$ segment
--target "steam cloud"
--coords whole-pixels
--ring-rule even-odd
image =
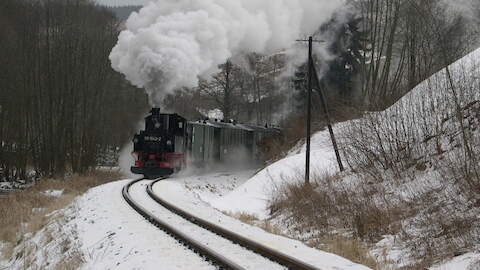
[[[344,0],[157,0],[146,5],[137,13],[133,13],[126,23],[126,28],[119,36],[118,42],[110,54],[110,59],[115,70],[124,74],[131,83],[140,88],[145,88],[150,97],[151,105],[159,105],[165,95],[183,87],[197,87],[200,78],[207,79],[219,71],[218,66],[224,63],[230,58],[253,52],[264,54],[269,54],[283,49],[293,51],[297,39],[314,33],[322,23],[326,22],[337,9],[344,5]]]
[[[462,13],[465,17],[474,20],[478,20],[478,15],[474,12],[478,12],[480,8],[480,2],[477,0],[443,0],[442,3],[450,8],[454,11]]]

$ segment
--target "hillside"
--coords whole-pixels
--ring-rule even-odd
[[[365,114],[361,119],[346,122],[336,125],[343,156],[350,168],[346,173],[335,174],[336,166],[327,131],[318,132],[313,138],[313,189],[302,187],[304,168],[304,147],[293,150],[288,156],[265,168],[244,184],[222,198],[209,202],[222,211],[245,213],[273,221],[285,234],[323,247],[328,238],[344,238],[359,242],[370,250],[365,256],[376,259],[378,269],[407,266],[414,269],[429,267],[453,257],[452,261],[435,269],[473,269],[480,264],[480,254],[474,252],[479,249],[480,235],[478,226],[480,214],[480,179],[477,174],[480,165],[476,156],[480,149],[480,135],[478,127],[480,122],[480,48],[424,81],[390,108],[382,112]]]

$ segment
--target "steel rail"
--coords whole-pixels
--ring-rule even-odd
[[[130,187],[136,183],[145,179],[146,178],[141,178],[132,181],[123,187],[122,192],[122,196],[130,206],[147,220],[155,226],[162,230],[174,238],[180,243],[185,246],[189,248],[194,252],[205,258],[208,261],[217,266],[221,269],[244,270],[246,269],[244,268],[226,258],[220,254],[216,252],[205,246],[199,242],[189,237],[185,234],[174,228],[170,225],[157,218],[153,215],[147,210],[132,199],[129,192]],[[164,178],[156,180],[158,181],[164,179]]]
[[[208,221],[191,214],[180,208],[164,200],[155,194],[153,190],[153,186],[162,179],[158,179],[149,184],[147,188],[147,192],[151,198],[164,207],[187,220],[199,226],[223,237],[235,243],[274,261],[290,269],[301,270],[321,270],[316,267],[285,254],[259,243],[249,239],[243,236],[223,228]]]

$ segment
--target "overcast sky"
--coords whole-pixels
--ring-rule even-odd
[[[136,5],[142,5],[152,0],[93,0],[100,4],[110,6],[117,6]]]

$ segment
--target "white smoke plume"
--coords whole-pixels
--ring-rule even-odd
[[[442,3],[447,6],[453,11],[458,12],[462,14],[467,18],[473,20],[478,20],[478,12],[480,8],[480,1],[478,0],[442,0]]]
[[[121,149],[119,157],[118,164],[120,168],[121,173],[125,176],[130,178],[134,178],[135,176],[132,172],[131,174],[130,167],[134,165],[135,163],[135,159],[132,153],[133,151],[133,145],[132,143],[128,143]]]
[[[126,23],[126,28],[119,36],[118,42],[109,56],[114,69],[124,74],[131,83],[140,88],[145,88],[150,97],[151,105],[160,105],[164,95],[185,87],[197,87],[200,78],[207,79],[219,71],[217,67],[231,58],[254,52],[266,55],[283,49],[298,54],[294,49],[297,39],[313,34],[321,24],[326,22],[337,9],[344,5],[345,0],[157,0],[146,5],[137,13],[133,13]],[[306,57],[303,45],[302,56]]]

